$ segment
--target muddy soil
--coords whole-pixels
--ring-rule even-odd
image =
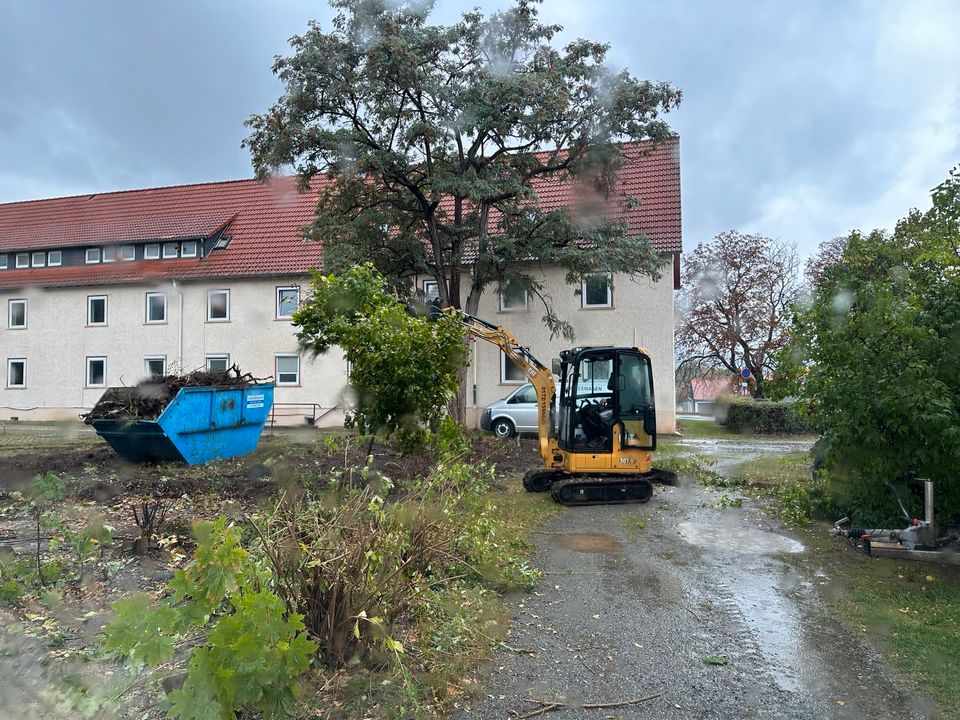
[[[513,600],[514,621],[506,645],[475,678],[483,691],[459,703],[455,718],[517,718],[537,710],[537,701],[565,703],[546,717],[566,718],[838,718],[936,718],[934,703],[913,693],[910,682],[894,673],[866,641],[827,614],[824,602],[844,591],[832,581],[833,567],[807,552],[802,542],[780,527],[763,508],[745,497],[742,508],[711,507],[719,493],[686,480],[677,487],[657,487],[653,501],[645,505],[571,508],[538,530],[535,563],[546,575],[533,594]],[[782,452],[781,443],[747,448],[740,454],[723,444],[718,462],[721,473],[756,455]],[[619,702],[650,697],[641,704],[583,710],[582,704]],[[711,442],[695,441],[699,454]]]

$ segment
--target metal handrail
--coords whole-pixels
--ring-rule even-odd
[[[310,403],[303,402],[299,403],[274,403],[271,409],[270,418],[270,428],[275,426],[277,417],[288,417],[301,416],[309,419],[311,424],[314,425],[339,407],[336,405],[326,409],[321,405],[317,403]],[[278,408],[282,409],[287,408],[293,409],[302,408],[309,408],[309,413],[302,412],[278,413]]]

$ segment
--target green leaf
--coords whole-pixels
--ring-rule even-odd
[[[702,658],[702,662],[707,665],[720,666],[724,666],[728,664],[728,659],[724,656],[709,655]]]

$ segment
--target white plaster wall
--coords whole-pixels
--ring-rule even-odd
[[[275,288],[298,284],[287,278],[215,282],[164,282],[154,285],[96,286],[0,292],[0,308],[3,312],[0,345],[2,368],[0,395],[0,418],[41,419],[77,418],[77,414],[93,406],[102,393],[103,388],[85,388],[85,358],[95,356],[107,357],[107,385],[133,385],[144,377],[144,359],[148,356],[165,356],[168,370],[178,367],[188,371],[205,366],[206,354],[230,354],[230,361],[258,378],[275,375],[275,353],[297,353],[298,347],[291,321],[275,319]],[[338,350],[316,358],[301,353],[301,385],[276,387],[275,403],[315,403],[327,409],[339,405],[346,382],[346,366]],[[207,291],[214,289],[230,289],[230,321],[206,322]],[[146,292],[167,293],[167,322],[160,324],[145,323]],[[106,295],[108,299],[108,325],[87,327],[87,296]],[[27,329],[7,329],[7,300],[16,298],[27,299]],[[7,358],[27,358],[26,388],[6,388]],[[296,409],[278,409],[278,414],[289,414],[289,422],[303,422]],[[328,419],[342,422],[342,414],[334,412]]]
[[[145,356],[166,356],[168,370],[178,366],[187,371],[205,366],[206,354],[230,354],[230,360],[257,377],[274,376],[275,353],[297,352],[297,343],[290,320],[275,320],[275,288],[297,284],[288,278],[246,280],[77,287],[0,292],[0,419],[72,419],[95,404],[104,389],[84,387],[86,356],[107,356],[107,385],[134,384],[143,378]],[[550,339],[539,300],[530,297],[527,310],[500,311],[496,286],[491,286],[482,298],[479,316],[507,327],[546,365],[564,349],[577,345],[640,345],[652,355],[659,431],[666,434],[675,430],[673,365],[674,341],[672,274],[667,267],[660,281],[614,276],[613,308],[583,308],[574,287],[565,284],[562,270],[554,268],[543,271],[544,292],[551,297],[557,314],[572,324],[577,335],[574,344],[560,338]],[[342,407],[347,369],[341,353],[335,350],[316,358],[301,353],[301,384],[296,387],[277,386],[275,403],[316,403],[324,408]],[[480,341],[473,350],[468,382],[477,386],[475,406],[471,414],[476,423],[479,409],[509,393],[516,385],[501,383],[499,349]],[[230,322],[206,322],[207,291],[214,289],[230,289]],[[145,293],[165,292],[168,298],[167,323],[157,325],[145,323]],[[91,295],[108,296],[108,325],[100,327],[86,327],[87,297]],[[27,358],[27,388],[6,388],[6,358]],[[7,300],[27,298],[27,329],[7,329]],[[303,423],[299,409],[278,407],[278,422]],[[321,425],[342,425],[341,408],[327,415]],[[474,404],[474,389],[468,386],[467,403]]]
[[[490,286],[481,299],[477,316],[508,328],[543,363],[549,367],[552,359],[559,356],[560,351],[571,347],[593,345],[638,346],[649,352],[653,365],[659,433],[675,432],[673,276],[671,266],[667,264],[660,279],[655,281],[648,278],[634,279],[627,275],[613,275],[612,308],[584,308],[575,287],[565,284],[563,269],[551,268],[536,272],[544,284],[543,294],[550,297],[556,313],[573,326],[576,336],[573,342],[560,337],[550,338],[550,333],[542,321],[545,306],[537,297],[529,297],[526,310],[501,311],[497,286]],[[469,386],[467,396],[468,405],[474,405],[474,423],[479,419],[479,409],[505,396],[519,384],[501,383],[500,350],[487,342],[476,342],[471,355],[473,361],[468,376],[469,384],[476,384],[476,395]],[[420,288],[430,278],[419,278]]]

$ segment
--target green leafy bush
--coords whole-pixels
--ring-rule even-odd
[[[222,517],[212,523],[200,523],[196,528],[198,543],[194,559],[186,568],[177,572],[169,584],[170,595],[155,605],[148,595],[135,595],[114,603],[115,616],[105,630],[104,646],[152,667],[175,659],[177,646],[194,646],[189,654],[187,676],[182,687],[170,692],[168,716],[185,720],[209,720],[234,717],[235,710],[256,709],[266,718],[285,717],[293,712],[297,678],[306,671],[317,646],[308,640],[301,615],[287,612],[283,601],[269,589],[272,580],[269,569],[260,563],[241,546],[241,532]]]
[[[426,437],[425,428],[440,421],[447,403],[458,387],[457,373],[467,357],[463,331],[456,319],[444,315],[435,321],[411,315],[387,286],[387,280],[370,264],[358,265],[339,275],[324,275],[315,272],[311,282],[312,295],[298,308],[293,317],[301,344],[315,353],[323,353],[335,346],[341,348],[351,366],[350,385],[354,392],[353,406],[346,415],[346,424],[362,433],[396,434],[405,451],[422,446]]]
[[[727,427],[731,432],[753,434],[767,434],[782,435],[809,434],[816,431],[808,423],[795,413],[793,402],[783,401],[757,400],[750,398],[732,397],[720,401],[717,410],[718,423]]]

